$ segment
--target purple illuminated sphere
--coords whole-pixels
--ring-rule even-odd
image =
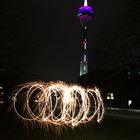
[[[86,11],[92,13],[93,13],[93,11],[91,7],[89,6],[81,6],[79,9],[78,13]]]
[[[91,7],[89,6],[81,6],[78,11],[78,17],[82,25],[83,26],[87,26],[87,24],[90,23],[88,22],[92,20],[93,15],[93,11]]]

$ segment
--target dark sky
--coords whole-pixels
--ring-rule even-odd
[[[80,0],[75,1],[67,0],[55,1],[49,0],[36,1],[24,0],[4,1],[0,4],[0,13],[1,18],[0,27],[0,60],[1,64],[0,67],[1,71],[5,68],[8,72],[8,79],[13,79],[16,81],[30,81],[39,79],[47,81],[54,80],[74,81],[78,79],[79,73],[79,67],[81,44],[80,46],[81,36],[81,26],[76,16],[78,8],[84,3]],[[89,26],[89,70],[96,69],[100,68],[100,64],[102,64],[103,56],[102,58],[102,53],[105,49],[105,45],[107,40],[113,40],[119,36],[119,33],[124,22],[130,6],[133,0],[110,0],[106,1],[102,0],[94,1],[89,0],[89,4],[95,9],[95,14],[94,19]]]

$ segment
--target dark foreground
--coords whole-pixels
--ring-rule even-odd
[[[62,129],[62,132],[56,134],[56,133],[53,128],[53,130],[48,129],[44,127],[41,127],[37,125],[32,125],[30,124],[26,125],[17,120],[16,117],[14,117],[13,113],[4,114],[1,108],[0,113],[1,113],[0,122],[0,140],[140,140],[140,120],[132,119],[121,118],[108,116],[104,118],[103,122],[100,124],[92,123],[94,124],[89,124],[85,126],[83,125],[82,124],[80,128],[70,129],[71,128],[66,129]]]

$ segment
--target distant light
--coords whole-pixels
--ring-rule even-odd
[[[111,100],[114,100],[114,97],[111,97]]]
[[[0,102],[0,104],[4,103],[2,99]]]
[[[111,95],[111,99],[114,100],[114,94],[113,93],[109,94]]]
[[[3,89],[1,85],[0,88],[1,89]]]
[[[109,95],[108,97],[107,95],[107,99],[110,99]]]
[[[107,93],[107,99],[110,100],[114,100],[114,94],[112,93]]]
[[[1,92],[1,95],[4,95],[4,92]]]
[[[128,106],[131,106],[132,104],[132,100],[128,100]]]

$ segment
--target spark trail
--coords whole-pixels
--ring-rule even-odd
[[[97,119],[97,122],[100,122],[102,120],[104,112],[104,108],[102,99],[99,91],[97,88],[93,89],[85,89],[77,85],[68,85],[63,82],[51,82],[47,83],[41,82],[31,82],[29,83],[23,84],[18,87],[13,93],[13,106],[15,111],[20,118],[26,121],[31,121],[35,122],[36,121],[40,123],[44,123],[46,125],[53,125],[66,126],[75,127],[81,124],[89,122],[94,119]]]

